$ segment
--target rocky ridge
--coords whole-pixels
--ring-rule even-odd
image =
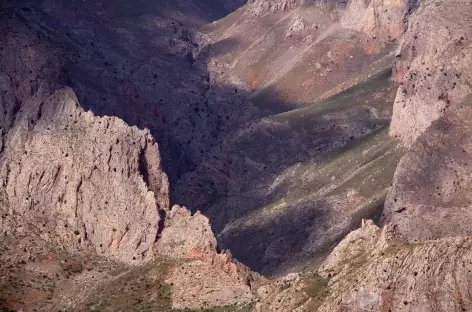
[[[389,190],[382,220],[383,229],[363,219],[361,228],[347,235],[314,272],[291,274],[270,283],[234,259],[229,252],[217,253],[217,243],[210,226],[210,220],[198,211],[193,214],[185,208],[169,204],[169,188],[158,147],[149,131],[128,126],[116,117],[99,117],[84,111],[71,88],[64,88],[64,73],[61,72],[61,50],[27,30],[17,14],[1,31],[8,35],[1,38],[2,179],[5,188],[1,194],[0,247],[9,253],[1,253],[0,306],[6,310],[85,310],[128,308],[160,311],[233,305],[222,309],[231,311],[250,309],[255,311],[466,311],[472,308],[469,292],[471,260],[468,220],[470,174],[470,87],[467,65],[469,61],[468,1],[452,1],[444,7],[444,1],[435,0],[421,3],[410,22],[396,56],[394,76],[401,84],[395,101],[391,133],[404,141],[409,150],[402,157]],[[415,4],[408,1],[382,2],[395,14],[394,22],[380,12],[379,2],[352,1],[341,25],[363,32],[359,41],[378,40],[377,48],[402,34],[405,16]],[[257,14],[288,13],[308,3],[284,2],[282,5],[265,5]],[[369,153],[399,156],[395,151],[404,151],[389,141],[362,151],[370,159]],[[263,254],[268,260],[278,256],[279,247],[288,246],[285,236],[272,242]],[[284,28],[294,35],[309,29],[299,15]],[[351,206],[365,199],[365,194],[346,184]],[[286,181],[299,183],[290,167],[282,177],[274,180],[273,190]],[[271,126],[306,109],[263,120],[262,127]],[[262,212],[276,216],[274,226],[283,218],[276,209],[286,205],[285,200]],[[130,295],[124,302],[106,290],[125,289]],[[422,36],[436,30],[440,35],[436,39],[412,44]],[[242,159],[260,173],[264,165],[244,155]],[[243,219],[230,223],[238,234],[238,223],[248,224],[258,219]],[[351,172],[374,172],[372,162]],[[367,110],[376,122],[380,119],[376,105]],[[364,22],[349,26],[352,16],[361,16]],[[336,177],[331,168],[314,171]],[[373,89],[384,98],[389,87]],[[431,74],[432,64],[447,64]],[[332,112],[322,116],[332,119],[340,113]],[[300,196],[297,190],[289,189],[292,197]],[[336,189],[349,180],[331,184]],[[354,222],[343,227],[341,234],[352,227]],[[440,45],[448,38],[453,38],[450,45]],[[303,220],[304,213],[290,214]],[[114,299],[110,303],[95,296]],[[343,197],[332,196],[333,204]],[[366,128],[353,126],[350,131]]]
[[[104,284],[111,287],[123,277],[164,262],[171,272],[165,285],[166,271],[153,274],[152,278],[163,289],[171,284],[175,293],[173,304],[165,294],[165,303],[150,297],[151,304],[168,308],[193,306],[186,290],[193,282],[198,290],[206,283],[210,283],[198,304],[212,306],[252,300],[251,282],[258,277],[227,254],[217,254],[215,239],[207,218],[201,215],[192,216],[185,208],[170,209],[168,176],[162,170],[160,153],[157,144],[149,131],[131,127],[117,117],[99,117],[82,108],[73,90],[63,85],[62,61],[59,57],[61,48],[43,41],[41,36],[30,32],[20,18],[7,14],[1,18],[9,19],[9,23],[2,23],[0,78],[2,117],[1,205],[0,244],[3,252],[0,291],[0,306],[4,309],[30,311],[38,308],[45,311],[58,308],[68,310],[81,310],[84,305],[96,305],[92,289],[99,291]],[[203,267],[209,276],[197,278]],[[206,234],[197,240],[192,240],[199,231]],[[220,281],[216,289],[210,277]],[[191,282],[182,284],[184,274]],[[69,283],[84,287],[80,291]],[[191,223],[192,229],[182,226]]]
[[[2,103],[6,117],[1,125],[3,130],[2,137],[3,146],[1,170],[7,211],[11,214],[18,214],[33,224],[42,224],[43,239],[57,240],[73,249],[92,246],[97,252],[128,261],[153,257],[152,248],[158,231],[160,218],[158,210],[169,210],[167,175],[161,171],[159,151],[155,142],[148,132],[128,127],[121,119],[110,117],[96,117],[90,112],[85,112],[80,106],[72,89],[60,88],[58,78],[60,61],[50,56],[45,47],[33,43],[19,31],[15,33],[5,30],[8,36],[2,39],[1,81]]]
[[[470,66],[471,59],[470,28],[471,12],[466,7],[471,4],[466,1],[454,1],[446,3],[439,1],[431,1],[421,5],[410,21],[410,26],[398,51],[395,74],[402,84],[397,93],[392,122],[391,135],[401,138],[410,149],[399,163],[385,207],[385,223],[392,223],[398,225],[399,231],[410,240],[438,239],[444,237],[471,234],[468,224],[470,199],[468,194],[470,176],[469,163],[471,153],[469,136],[470,97],[472,90],[470,84],[471,75]],[[448,226],[437,219],[448,220]],[[433,32],[438,35],[432,37],[428,35]]]
[[[387,226],[381,229],[369,221],[364,221],[361,228],[351,233],[336,247],[317,272],[309,274],[293,274],[269,286],[262,287],[259,291],[262,298],[255,311],[440,311],[466,311],[471,308],[472,302],[468,293],[472,260],[469,250],[471,242],[469,237],[457,237],[434,241],[424,241],[420,243],[409,243],[397,237],[395,227]]]

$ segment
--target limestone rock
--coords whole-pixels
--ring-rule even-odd
[[[216,249],[216,240],[211,230],[208,218],[198,212],[193,215],[184,207],[174,206],[166,218],[165,227],[160,236],[157,246],[159,254],[175,259],[187,259],[179,266],[174,267],[167,278],[167,283],[172,284],[173,289],[172,304],[174,308],[196,308],[228,305],[238,303],[247,303],[254,297],[252,291],[252,283],[259,282],[261,278],[246,267],[237,262],[228,252],[219,254]]]
[[[196,309],[206,307],[224,306],[239,303],[249,303],[254,297],[251,288],[251,279],[240,272],[236,263],[229,255],[219,255],[214,261],[190,260],[184,264],[176,267],[172,269],[167,277],[166,282],[172,285],[172,307],[177,309],[190,308]]]
[[[258,290],[260,303],[254,311],[321,311],[325,312],[356,311],[469,311],[472,307],[472,302],[468,292],[472,266],[471,237],[458,237],[419,243],[408,243],[397,237],[395,227],[388,226],[381,229],[369,221],[365,221],[363,227],[349,234],[334,250],[318,271],[313,274],[301,274],[295,279],[277,281]]]
[[[406,26],[404,22],[411,11],[414,1],[408,0],[391,0],[387,1],[381,0],[372,0],[368,1],[362,0],[350,0],[345,11],[341,18],[341,23],[344,27],[364,32],[376,39],[387,42],[394,41],[402,36],[405,30]]]
[[[148,130],[139,130],[114,117],[97,117],[81,108],[73,90],[61,87],[61,62],[55,55],[56,48],[25,32],[25,27],[13,21],[9,24],[3,25],[6,35],[1,37],[0,81],[2,117],[0,121],[2,148],[0,174],[4,189],[5,206],[10,214],[21,215],[25,222],[36,225],[45,239],[71,250],[92,248],[102,255],[128,262],[154,258],[152,248],[158,232],[160,218],[158,210],[168,210],[169,203],[167,175],[161,171],[159,148]]]
[[[166,256],[174,258],[181,258],[211,260],[217,248],[217,242],[211,230],[208,218],[197,212],[192,216],[190,211],[185,208],[176,205],[172,207],[172,210],[168,212],[165,221],[165,227],[161,233],[156,247],[159,253]]]
[[[472,257],[470,250],[471,239],[462,237],[418,243],[407,243],[395,238],[394,229],[390,227],[380,230],[373,225],[369,225],[349,235],[333,253],[338,256],[328,258],[322,267],[322,275],[329,278],[329,294],[318,311],[358,311],[362,310],[383,311],[465,311],[471,309],[472,303],[468,294],[468,284],[471,277]],[[354,245],[356,250],[365,250],[361,253],[352,253],[352,247],[347,247],[346,244]],[[339,262],[339,256],[345,256],[345,261]]]
[[[29,118],[14,128],[15,132],[6,142],[7,147],[2,169],[10,212],[23,215],[26,221],[43,224],[44,231],[53,237],[58,237],[63,245],[74,247],[91,245],[99,252],[127,261],[152,257],[151,247],[155,242],[160,220],[158,209],[168,209],[167,180],[159,166],[159,154],[157,146],[148,132],[129,127],[117,118],[98,118],[81,110],[71,89],[62,89],[51,95],[40,108],[40,117],[28,131]]]
[[[392,187],[387,197],[384,210],[383,223],[395,224],[402,235],[410,241],[415,241],[429,239],[436,239],[449,236],[472,235],[470,208],[472,186],[472,171],[470,167],[472,160],[472,128],[470,122],[472,116],[471,101],[469,100],[446,112],[439,120],[434,121],[430,127],[413,144],[410,149],[403,157],[397,167]]]
[[[395,101],[390,134],[402,139],[410,148],[398,165],[391,190],[386,200],[383,222],[397,224],[399,233],[409,240],[413,241],[471,234],[470,219],[470,197],[471,173],[469,166],[471,156],[470,101],[472,88],[469,82],[472,78],[470,66],[472,62],[470,21],[472,17],[469,1],[433,1],[422,4],[412,17],[409,24],[409,28],[402,41],[401,47],[397,53],[397,60],[394,75],[401,84]]]
[[[391,134],[396,137],[401,138],[407,145],[411,145],[432,123],[443,115],[445,111],[450,109],[463,101],[472,92],[472,88],[468,82],[472,77],[470,66],[472,60],[471,43],[472,33],[469,26],[472,15],[469,1],[458,0],[446,1],[434,0],[436,1],[423,2],[409,21],[408,30],[402,38],[400,47],[397,53],[397,61],[395,65],[394,77],[401,84],[396,97],[391,127]]]
[[[261,15],[269,12],[273,13],[282,12],[288,11],[298,6],[302,2],[299,0],[252,0],[248,2],[248,4],[250,9],[254,15]]]
[[[350,233],[340,242],[327,258],[324,263],[322,269],[329,270],[330,268],[350,263],[354,259],[362,255],[367,250],[377,248],[378,239],[381,231],[371,220],[363,220],[361,228]]]

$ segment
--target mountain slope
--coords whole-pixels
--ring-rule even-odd
[[[342,182],[355,176],[363,163],[362,157],[353,156],[354,163],[343,172],[336,174],[337,180],[325,180],[324,185],[311,182],[330,157],[342,161],[343,152],[368,139],[370,134],[388,126],[396,88],[390,80],[395,38],[405,26],[404,19],[412,5],[408,1],[384,4],[383,8],[392,22],[398,21],[395,28],[380,21],[371,25],[371,13],[382,8],[377,1],[361,7],[356,1],[347,4],[342,1],[331,3],[316,1],[312,3],[253,1],[223,19],[202,29],[214,42],[201,52],[199,57],[206,59],[215,85],[234,85],[234,93],[245,95],[247,104],[236,106],[240,113],[252,114],[248,121],[229,131],[194,170],[182,176],[173,189],[173,201],[201,211],[209,217],[221,247],[230,249],[237,258],[255,270],[268,274],[279,274],[308,265],[310,257],[316,263],[347,233],[356,227],[354,220],[369,216],[369,206],[381,205],[383,194],[390,183],[389,178],[382,179],[383,172],[377,173],[382,181],[378,193],[357,197],[362,191],[360,186],[341,188]],[[391,176],[401,152],[384,134],[378,138],[379,146],[390,146],[386,158],[386,176]],[[355,16],[354,12],[362,12],[362,20],[354,26],[347,22]],[[337,189],[327,201],[326,194],[329,189]],[[236,121],[237,117],[228,114],[227,119]],[[336,220],[346,220],[342,225],[336,224]],[[372,156],[382,159],[381,153]],[[326,230],[330,235],[319,235]],[[291,223],[296,230],[289,229]],[[309,187],[304,184],[316,184]],[[346,201],[351,196],[352,202]]]
[[[3,184],[0,194],[0,307],[7,311],[118,311],[175,311],[191,309],[206,311],[466,311],[472,307],[468,290],[470,282],[469,169],[470,139],[470,1],[350,0],[254,0],[247,3],[223,1],[99,1],[3,1],[0,13],[0,121],[1,125],[0,178]]]
[[[399,51],[400,56],[396,65],[395,76],[404,84],[398,91],[394,106],[391,134],[401,139],[412,148],[401,160],[386,205],[384,222],[396,224],[408,240],[435,239],[459,235],[470,235],[471,231],[467,221],[470,217],[469,181],[470,173],[469,165],[471,156],[470,143],[470,101],[472,92],[470,64],[472,63],[470,22],[472,12],[467,7],[468,1],[452,1],[447,4],[440,1],[432,1],[422,5],[413,19]],[[439,35],[433,37],[427,35],[433,32]],[[396,213],[403,208],[403,213]]]
[[[202,26],[203,21],[225,10],[227,3],[214,1],[181,6],[179,2],[142,2],[131,8],[126,1],[106,1],[98,3],[43,1],[8,2],[7,14],[21,21],[39,41],[46,41],[58,65],[56,76],[59,83],[73,88],[84,108],[100,116],[117,116],[129,124],[148,129],[158,143],[162,160],[159,164],[168,177],[172,204],[184,205],[193,211],[201,210],[210,220],[222,248],[231,248],[235,257],[255,270],[269,274],[280,274],[306,265],[310,257],[321,259],[346,233],[355,228],[355,221],[370,215],[370,205],[380,205],[389,178],[383,178],[383,171],[373,174],[382,181],[378,190],[365,196],[360,185],[341,187],[342,183],[355,178],[364,165],[361,157],[334,180],[322,186],[311,181],[330,156],[342,160],[343,153],[389,124],[394,89],[388,75],[395,41],[405,27],[404,20],[413,5],[408,1],[382,3],[375,0],[364,5],[359,2],[292,1],[267,5],[262,1],[251,2],[215,23]],[[386,159],[385,175],[389,177],[401,151],[384,136],[378,136],[380,153],[371,156],[372,166]],[[254,228],[262,231],[256,236],[240,225],[251,215],[271,205],[280,208],[276,214],[269,213],[258,219]],[[293,252],[282,257],[274,256],[274,250],[289,245],[295,246]],[[285,216],[298,216],[299,231],[287,231],[285,223],[294,221]],[[244,251],[237,242],[249,236],[251,247]],[[295,178],[288,180],[284,178],[297,167],[306,168],[305,179],[301,169],[295,170]],[[322,228],[334,232],[325,238],[317,234]],[[331,216],[339,213],[338,218],[346,221],[338,226]],[[316,185],[297,191],[305,183]],[[294,194],[301,198],[296,202],[288,198]],[[326,198],[326,189],[335,191]],[[287,206],[277,206],[285,199]],[[379,17],[377,11],[388,12]],[[273,189],[281,181],[281,186]]]

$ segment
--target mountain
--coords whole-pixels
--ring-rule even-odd
[[[222,138],[221,146],[216,146],[202,163],[181,178],[173,189],[173,201],[201,211],[209,217],[222,249],[230,249],[235,257],[256,271],[271,275],[278,275],[316,265],[347,233],[357,227],[362,217],[372,218],[378,215],[403,148],[387,135],[396,89],[390,78],[396,40],[404,33],[406,16],[414,6],[406,1],[384,4],[373,2],[366,6],[358,2],[276,2],[254,1],[203,29],[214,42],[206,54],[215,84],[222,86],[234,85],[238,94],[245,92],[250,110],[238,105],[239,111],[227,117],[237,121],[237,113],[253,114],[249,121]],[[376,11],[386,11],[385,16],[377,17]],[[357,24],[353,22],[357,15],[362,17]]]
[[[471,152],[469,119],[472,10],[468,0],[325,0],[173,1],[161,0],[117,1],[5,0],[0,5],[0,135],[0,250],[0,307],[6,311],[322,311],[466,311],[472,309],[470,295],[469,165]]]

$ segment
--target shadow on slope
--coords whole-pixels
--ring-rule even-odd
[[[171,184],[175,183],[181,175],[193,169],[207,151],[217,144],[219,134],[240,122],[244,109],[240,113],[231,107],[239,99],[246,98],[245,94],[234,94],[234,87],[221,87],[212,85],[205,64],[197,61],[198,39],[193,27],[197,27],[203,18],[205,22],[212,20],[205,15],[212,13],[206,7],[216,8],[219,3],[220,11],[224,11],[227,1],[192,2],[192,6],[170,1],[142,1],[138,5],[125,1],[108,1],[97,3],[74,1],[43,1],[41,6],[33,0],[15,4],[12,14],[23,20],[37,35],[57,45],[63,63],[62,81],[76,91],[83,106],[99,115],[118,116],[129,124],[144,128],[149,128],[160,144],[164,167],[169,176]]]
[[[229,248],[237,259],[259,272],[267,274],[281,274],[325,253],[364,216],[371,216],[382,203],[383,192],[390,182],[399,152],[395,145],[382,130],[388,126],[395,91],[389,79],[391,70],[386,66],[360,76],[356,86],[327,99],[297,110],[261,119],[263,113],[248,100],[251,95],[235,85],[214,83],[203,62],[196,57],[197,44],[193,32],[166,13],[142,14],[142,7],[134,11],[107,1],[104,6],[79,2],[56,2],[52,5],[46,1],[44,6],[19,6],[11,12],[29,27],[32,35],[54,43],[64,63],[61,79],[78,93],[83,106],[97,114],[117,116],[131,125],[149,128],[158,141],[166,171],[169,175],[176,203],[186,205],[194,211],[201,210],[209,217],[222,248]],[[222,53],[236,42],[228,41],[216,45],[212,53]]]
[[[383,205],[386,188],[390,185],[396,165],[402,150],[389,138],[387,129],[395,90],[389,83],[390,69],[385,69],[363,82],[330,98],[307,107],[264,119],[251,130],[241,133],[235,140],[231,150],[232,160],[238,169],[233,170],[235,185],[229,186],[228,197],[209,206],[205,213],[209,216],[222,248],[229,248],[236,257],[255,270],[267,274],[280,274],[298,267],[309,259],[315,263],[350,231],[358,226],[361,218],[373,217]]]
[[[227,203],[220,203],[221,206],[243,205],[247,210],[241,211],[238,217],[231,216],[234,221],[225,226],[218,238],[222,247],[230,249],[237,259],[242,259],[253,269],[268,275],[278,275],[293,271],[316,267],[326,254],[348,233],[359,226],[362,218],[378,219],[382,211],[386,190],[390,184],[398,161],[402,152],[388,136],[386,128],[382,128],[362,139],[330,153],[321,158],[295,164],[277,176],[267,189],[262,188],[252,192],[247,192],[229,199]]]
[[[386,188],[390,185],[396,164],[402,151],[387,135],[395,89],[390,80],[391,70],[387,59],[382,66],[373,65],[358,76],[355,85],[326,99],[302,108],[248,123],[228,137],[218,149],[214,149],[205,161],[193,171],[182,177],[174,194],[186,205],[200,210],[210,218],[214,232],[217,233],[221,248],[231,250],[235,257],[256,271],[271,275],[281,274],[306,264],[307,259],[319,260],[347,233],[358,226],[361,218],[376,215],[382,206]]]

